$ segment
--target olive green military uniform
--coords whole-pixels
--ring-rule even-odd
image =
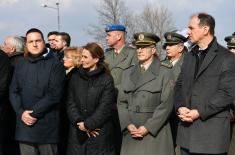
[[[166,32],[164,35],[165,40],[163,48],[165,48],[168,46],[176,45],[179,44],[183,44],[186,40],[187,42],[187,38],[181,34],[180,33],[179,31],[174,31],[170,32]],[[170,121],[173,138],[173,140],[175,148],[175,154],[177,155],[181,155],[179,146],[176,146],[176,141],[177,131],[179,120],[179,119],[177,115],[174,110],[173,111],[170,117]],[[176,63],[173,66],[169,59],[165,62],[166,64],[168,60],[168,64],[172,65],[172,67],[171,69],[174,75],[174,80],[176,81],[181,71],[181,67],[183,63],[184,55],[185,52],[187,52],[186,49],[185,47],[181,52],[182,54]],[[176,48],[175,50],[177,50]],[[163,61],[162,63],[164,63]]]
[[[174,77],[170,69],[160,64],[160,61],[155,58],[149,68],[141,75],[140,70],[139,63],[124,72],[123,77],[122,85],[122,90],[119,95],[118,100],[118,108],[120,120],[121,128],[123,135],[123,140],[122,144],[121,155],[174,155],[174,150],[170,126],[168,119],[173,107],[173,105],[171,101]],[[137,127],[141,126],[145,126],[150,132],[142,139],[136,139],[132,138],[130,134],[128,134],[127,127],[129,124],[133,124]]]
[[[109,49],[105,54],[105,62],[108,63],[110,71],[111,71],[111,75],[113,76],[114,82],[116,88],[119,89],[122,79],[122,75],[123,71],[129,68],[129,67],[134,65],[137,61],[136,53],[136,49],[133,48],[126,45],[122,48],[122,49],[118,55],[115,54],[114,49]]]
[[[229,150],[228,155],[235,155],[235,123],[234,119],[231,123],[231,137],[230,146]],[[225,41],[227,42],[227,47],[230,48],[235,48],[235,31],[232,36],[229,36],[225,37]],[[231,112],[235,117],[234,107],[235,105],[235,99],[233,103],[234,105],[231,107],[233,107],[231,111]]]
[[[174,79],[172,71],[160,62],[151,52],[152,56],[148,58],[144,57],[149,54],[150,50],[145,51],[144,48],[151,48],[151,50],[156,49],[156,44],[160,39],[155,34],[142,32],[134,34],[135,44],[140,53],[140,57],[141,61],[135,65],[124,71],[120,91],[118,98],[118,109],[121,127],[121,129],[123,136],[121,155],[174,155],[174,150],[170,126],[168,119],[173,107],[172,100],[173,89],[174,83]],[[137,129],[142,125],[149,132],[143,137],[135,138],[129,133],[127,127],[132,123]],[[143,64],[150,63],[148,68],[144,68],[143,72]]]

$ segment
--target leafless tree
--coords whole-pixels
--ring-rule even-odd
[[[100,1],[100,5],[96,8],[98,15],[99,20],[99,24],[95,25],[91,25],[88,29],[88,34],[93,36],[95,40],[104,44],[105,44],[105,27],[110,24],[123,24],[127,26],[128,25],[128,21],[130,16],[128,12],[128,8],[125,5],[124,1],[120,0],[98,0]]]
[[[168,31],[170,31],[174,29],[174,22],[172,18],[171,12],[165,7],[161,6],[157,7],[158,6],[154,7],[156,5],[152,5],[149,3],[147,3],[141,13],[136,15],[135,16],[134,20],[136,24],[132,25],[135,27],[133,29],[137,32],[150,32],[155,34],[159,36],[161,39],[160,43],[158,45],[158,50],[160,55],[164,54],[161,47],[163,43],[164,39],[164,33]]]
[[[98,25],[91,25],[91,26],[88,31],[90,35],[91,35],[98,41],[102,43],[105,43],[105,33],[104,29],[106,25],[115,23],[118,24],[124,24],[127,28],[127,42],[131,42],[133,34],[137,32],[148,32],[157,34],[160,38],[165,38],[164,37],[164,33],[166,32],[174,29],[174,21],[172,20],[172,16],[170,11],[165,7],[161,6],[157,7],[153,7],[156,6],[149,3],[145,5],[144,9],[137,14],[130,13],[129,8],[126,7],[124,1],[120,0],[100,0],[100,4],[96,9],[98,13],[99,23]],[[161,41],[160,45],[162,44],[163,40],[164,39],[161,39]]]

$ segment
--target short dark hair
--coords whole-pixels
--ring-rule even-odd
[[[30,33],[35,33],[35,32],[40,34],[42,38],[43,42],[44,41],[44,37],[43,34],[39,29],[35,28],[32,28],[27,31],[25,37],[26,35],[26,42],[27,40],[27,35]]]
[[[65,32],[60,32],[56,35],[59,36],[61,36],[64,41],[65,41],[67,46],[69,47],[70,46],[71,38],[69,34]]]
[[[56,35],[60,32],[56,31],[52,31],[48,33],[47,37],[48,37],[52,35]]]
[[[199,13],[197,16],[200,21],[199,24],[201,26],[209,26],[209,30],[210,34],[214,35],[215,23],[215,19],[210,15],[206,13]]]

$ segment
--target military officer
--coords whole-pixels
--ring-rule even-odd
[[[179,31],[173,31],[171,32],[167,32],[164,34],[165,42],[163,46],[163,47],[166,51],[167,57],[170,62],[172,66],[172,70],[174,74],[175,79],[176,81],[181,70],[182,62],[183,64],[184,53],[187,52],[187,48],[184,46],[184,42],[188,41],[187,40],[187,38],[181,34],[180,33]]]
[[[182,62],[183,64],[184,55],[187,51],[187,49],[184,45],[184,44],[187,40],[187,36],[186,38],[180,31],[172,31],[170,32],[166,32],[164,35],[165,41],[163,46],[163,50],[164,48],[166,50],[167,60],[163,61],[162,63],[168,63],[171,67],[171,69],[174,75],[174,80],[176,81],[181,70]],[[170,117],[170,121],[173,139],[174,145],[176,148],[175,151],[176,151],[176,155],[180,155],[180,151],[179,147],[176,147],[176,137],[178,124],[179,120],[174,110],[173,111]]]
[[[232,52],[235,54],[235,31],[232,36],[229,36],[225,37],[225,41],[227,42],[227,48]]]
[[[133,65],[137,62],[136,51],[137,50],[133,48],[127,45],[126,46],[125,37],[126,30],[125,26],[117,24],[107,25],[105,32],[106,30],[107,36],[106,35],[107,44],[108,44],[110,48],[106,51],[105,56],[105,60],[109,65],[109,67],[111,71],[111,73],[114,79],[115,87],[118,89],[121,83],[122,73],[123,71]]]
[[[173,107],[171,100],[172,98],[172,91],[174,83],[174,79],[173,74],[170,69],[160,63],[160,62],[156,55],[157,50],[156,47],[156,43],[160,41],[159,37],[154,34],[142,32],[134,34],[135,42],[137,49],[137,57],[140,62],[124,71],[120,92],[118,96],[118,109],[123,139],[121,153],[121,155],[157,155],[155,154],[164,155],[174,155],[174,150],[170,127],[168,119]]]
[[[135,49],[127,45],[126,46],[125,38],[126,30],[125,26],[118,24],[112,24],[107,26],[105,30],[107,35],[106,37],[107,43],[110,48],[105,52],[105,59],[106,63],[108,63],[111,74],[113,77],[116,90],[116,100],[117,98],[118,92],[122,79],[122,75],[123,71],[127,69],[131,66],[135,64],[137,62],[136,51]],[[113,123],[115,135],[114,134],[115,144],[116,154],[120,154],[121,142],[121,137],[120,127],[116,105],[116,103],[115,103],[113,111]]]
[[[231,131],[232,129],[231,135],[231,139],[230,146],[229,150],[228,155],[234,155],[235,153],[235,118],[234,105],[232,105],[231,116]],[[227,47],[231,52],[235,54],[235,32],[230,36],[225,37],[225,41],[227,42]],[[235,105],[235,101],[234,99],[234,103]]]

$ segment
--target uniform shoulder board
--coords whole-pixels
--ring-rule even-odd
[[[173,65],[165,61],[163,61],[162,60],[161,65],[168,68],[172,68],[173,66]]]

